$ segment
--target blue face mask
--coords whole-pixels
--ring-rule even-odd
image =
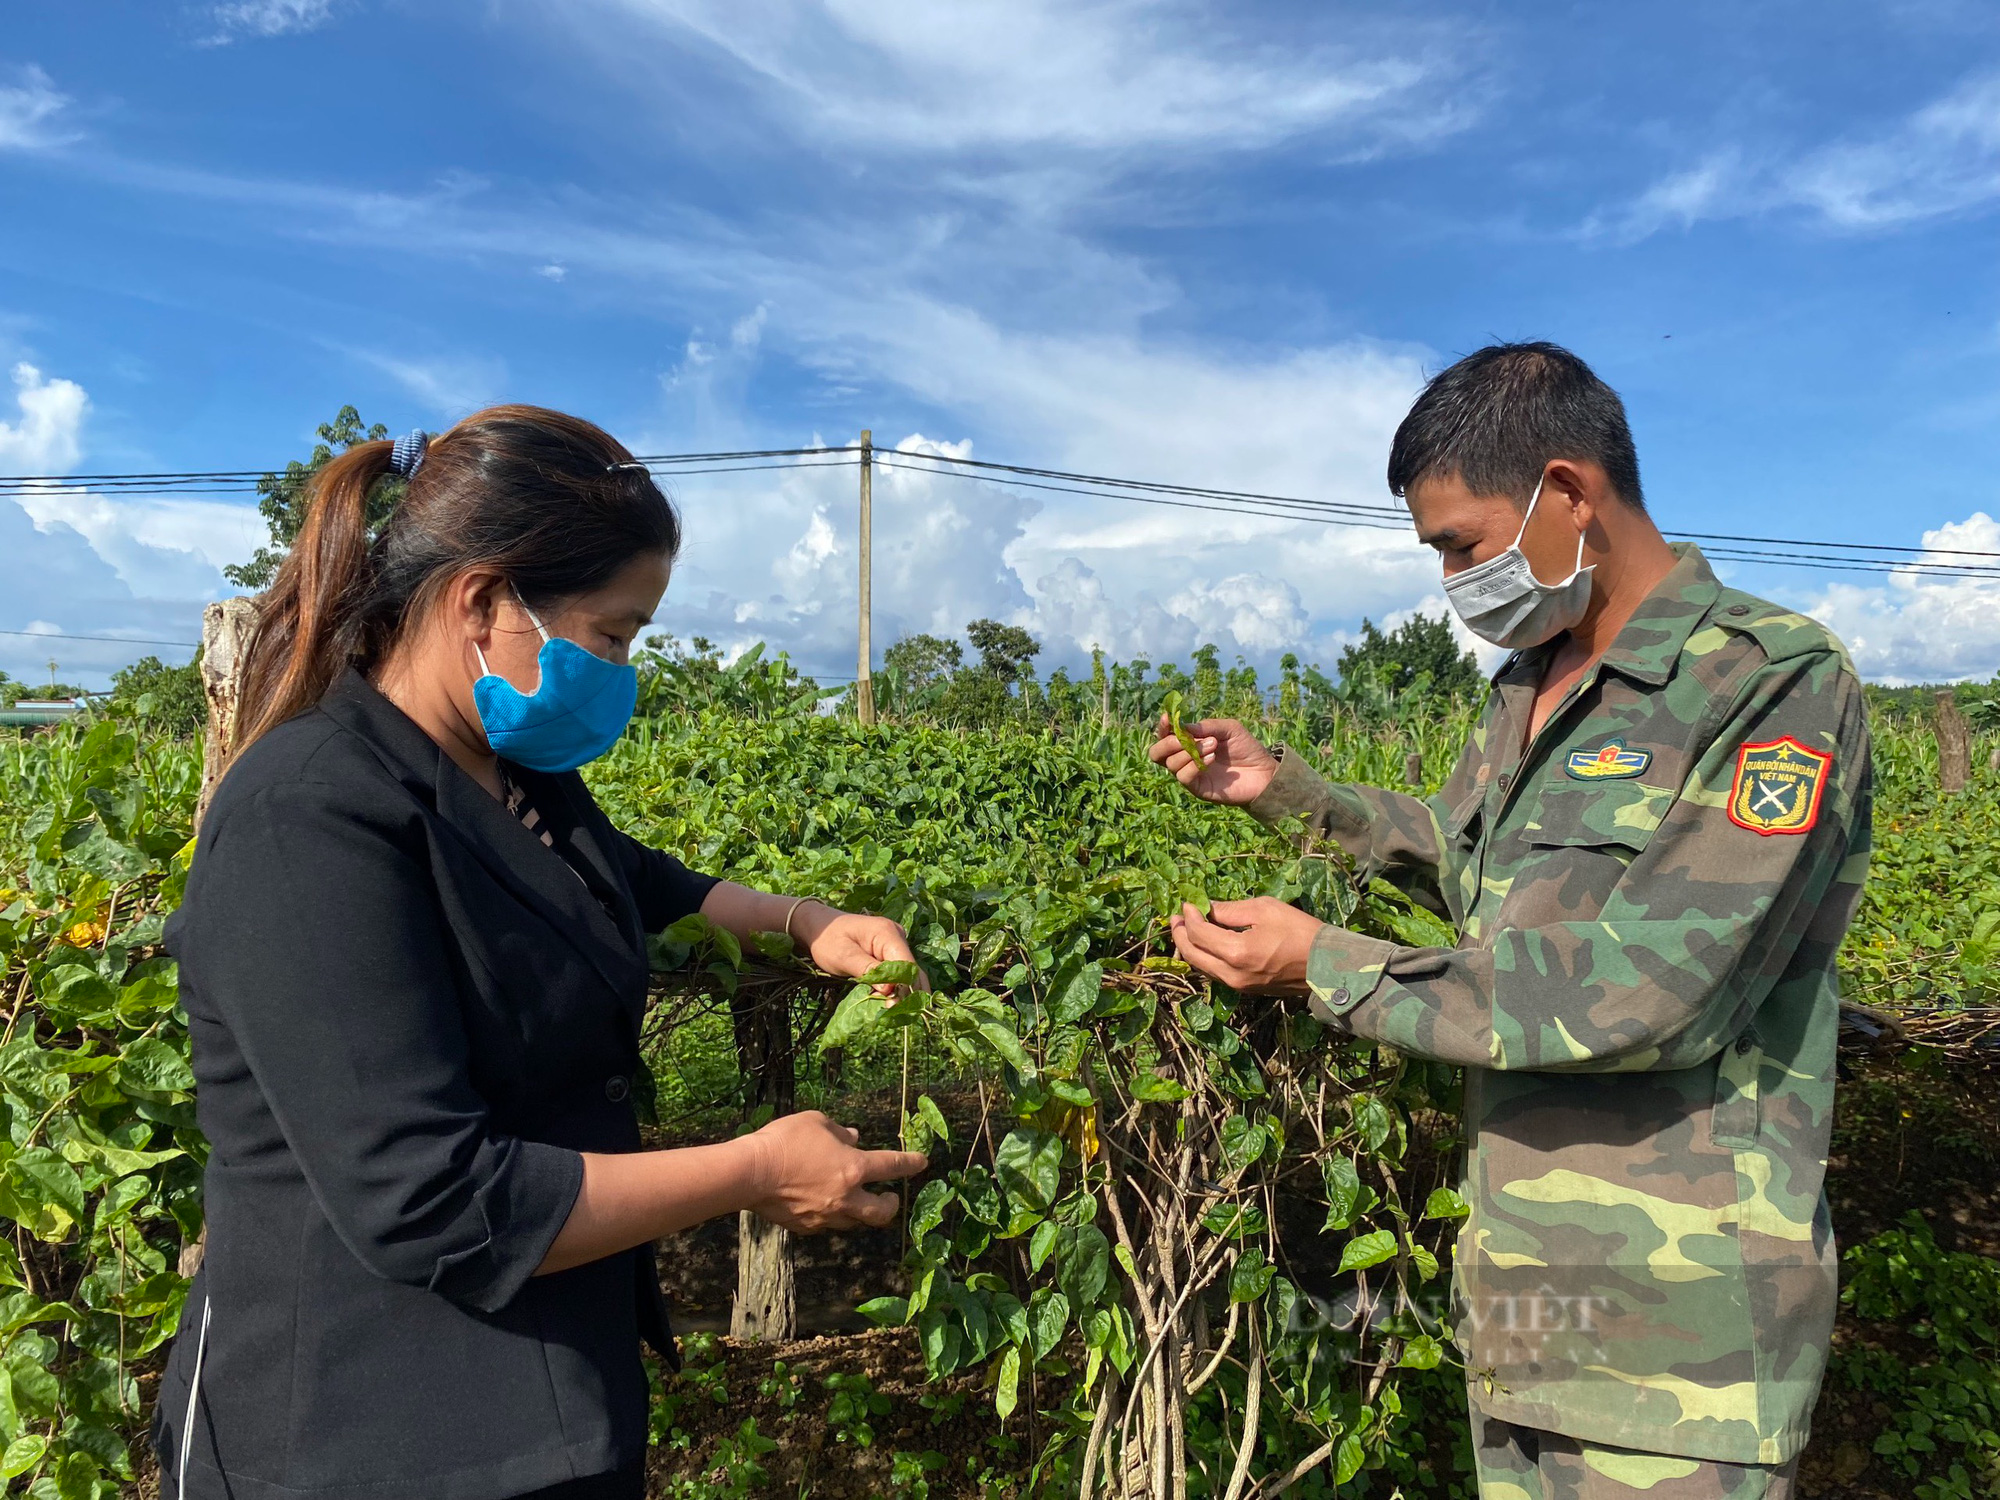
[[[523,694],[504,678],[492,673],[475,642],[483,675],[474,684],[475,705],[493,752],[526,768],[549,773],[571,771],[609,751],[623,732],[636,708],[637,676],[635,668],[598,657],[567,638],[550,636],[536,614],[521,602],[543,639],[538,661],[540,681],[533,694]]]

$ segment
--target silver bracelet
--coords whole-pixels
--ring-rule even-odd
[[[798,908],[808,901],[816,900],[818,898],[802,897],[794,900],[788,911],[783,930],[785,936],[797,941],[791,930],[792,922]]]

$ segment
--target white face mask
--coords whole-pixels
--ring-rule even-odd
[[[1582,568],[1584,541],[1579,533],[1576,560],[1571,577],[1556,585],[1539,582],[1519,545],[1543,487],[1539,481],[1514,543],[1495,557],[1443,579],[1447,598],[1469,631],[1502,648],[1521,650],[1542,644],[1580,622],[1590,603],[1594,567]]]

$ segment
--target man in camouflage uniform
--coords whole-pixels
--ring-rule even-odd
[[[1457,947],[1413,948],[1344,931],[1270,899],[1187,909],[1174,924],[1182,955],[1237,988],[1302,991],[1327,1024],[1466,1069],[1467,1219],[1455,1248],[1457,1310],[1483,1500],[1788,1500],[1835,1318],[1835,1252],[1822,1190],[1835,1074],[1837,949],[1859,898],[1871,841],[1869,748],[1861,688],[1840,645],[1816,622],[1721,584],[1694,546],[1668,547],[1645,513],[1621,405],[1574,356],[1547,344],[1484,349],[1433,380],[1398,432],[1390,479],[1451,576],[1519,546],[1545,595],[1576,559],[1595,566],[1582,618],[1504,662],[1478,728],[1437,796],[1324,782],[1294,751],[1272,756],[1234,720],[1195,725],[1203,767],[1165,733],[1152,753],[1196,792],[1272,823],[1295,816],[1458,926]]]

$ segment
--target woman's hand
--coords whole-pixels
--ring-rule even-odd
[[[844,912],[816,900],[799,907],[791,925],[796,938],[805,945],[815,965],[832,974],[857,977],[885,961],[916,961],[904,929],[890,918]],[[891,985],[877,985],[876,993],[893,997],[902,987]],[[931,986],[920,970],[916,988],[928,990]]]
[[[1197,797],[1222,805],[1247,806],[1267,787],[1277,770],[1278,760],[1240,721],[1232,719],[1204,719],[1184,726],[1200,750],[1205,765],[1196,765],[1174,734],[1169,717],[1161,715],[1158,740],[1149,748],[1149,757],[1166,768]]]
[[[1189,965],[1233,988],[1246,993],[1297,993],[1306,989],[1307,961],[1316,935],[1325,924],[1308,913],[1273,898],[1261,897],[1243,901],[1214,902],[1207,917],[1189,903],[1169,923],[1177,952]]]
[[[867,1191],[866,1183],[904,1180],[926,1170],[929,1161],[923,1154],[901,1151],[865,1151],[857,1149],[858,1131],[840,1125],[816,1110],[778,1117],[746,1138],[757,1151],[759,1163],[756,1196],[749,1207],[769,1222],[800,1233],[885,1225],[894,1220],[899,1200],[895,1193]]]

